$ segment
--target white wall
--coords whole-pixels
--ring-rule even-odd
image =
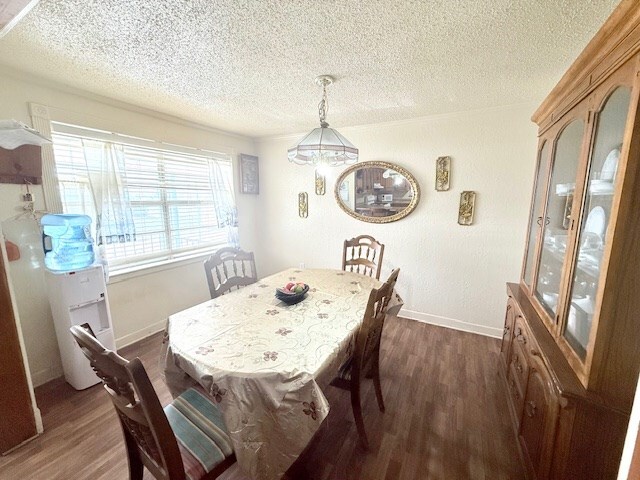
[[[379,160],[392,162],[408,169],[420,184],[422,195],[417,209],[405,219],[390,224],[375,224],[360,222],[343,213],[334,201],[333,190],[336,178],[343,169],[332,169],[327,179],[327,195],[314,195],[314,169],[287,163],[286,151],[300,136],[261,139],[257,145],[263,168],[261,174],[261,244],[257,254],[264,269],[259,274],[266,275],[288,266],[305,263],[307,267],[341,267],[342,240],[361,234],[369,234],[386,244],[382,276],[387,276],[393,267],[401,267],[398,289],[405,301],[403,316],[495,336],[501,336],[506,299],[505,282],[519,280],[536,154],[536,128],[529,118],[536,106],[532,104],[420,119],[390,124],[338,129],[360,149],[360,161]],[[474,225],[465,227],[456,223],[461,190],[475,190],[477,194]],[[435,159],[443,155],[452,156],[451,191],[435,192]],[[304,220],[297,213],[297,194],[301,191],[309,192],[309,216]]]
[[[188,146],[232,153],[236,161],[239,153],[255,154],[254,142],[249,138],[212,130],[131,106],[45,82],[26,78],[19,73],[0,66],[0,119],[15,119],[30,124],[28,101],[49,106],[51,118],[60,121]],[[121,347],[162,328],[165,319],[170,314],[208,299],[208,292],[201,262],[197,261],[168,268],[152,270],[140,275],[132,275],[113,279],[108,288],[117,346]],[[63,374],[40,266],[14,273],[16,295],[31,372],[35,384],[38,385]],[[247,249],[255,249],[257,232],[254,220],[260,197],[239,194],[237,198],[239,212],[241,245]],[[0,184],[0,220],[5,220],[17,214],[20,203],[20,194],[25,191],[23,186]],[[42,187],[31,188],[35,196],[37,209],[44,208]]]

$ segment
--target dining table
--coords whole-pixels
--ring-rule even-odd
[[[355,333],[362,322],[371,290],[382,285],[380,280],[356,273],[329,269],[299,269],[291,268],[264,278],[253,284],[174,314],[168,318],[163,343],[162,360],[165,380],[172,394],[176,396],[189,387],[199,384],[218,405],[233,445],[239,466],[243,473],[253,480],[273,480],[281,478],[304,449],[329,413],[330,406],[323,392],[352,352]],[[308,284],[309,289],[303,300],[292,306],[275,298],[275,290],[289,282]],[[395,291],[388,306],[388,314],[398,314],[403,302]]]

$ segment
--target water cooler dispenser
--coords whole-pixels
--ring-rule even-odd
[[[68,383],[78,390],[87,388],[99,382],[88,361],[70,333],[70,326],[88,324],[95,336],[107,349],[115,350],[115,343],[109,309],[105,277],[102,265],[94,265],[93,243],[89,230],[91,218],[85,215],[49,214],[40,219],[43,230],[43,245],[45,253],[46,278],[48,294],[65,377]]]
[[[115,343],[108,303],[107,291],[102,266],[96,265],[81,270],[61,273],[48,271],[46,275],[50,303],[66,381],[76,389],[81,390],[92,386],[100,381],[91,368],[88,360],[84,355],[72,336],[69,330],[72,325],[88,324],[97,338],[107,349],[115,350]]]

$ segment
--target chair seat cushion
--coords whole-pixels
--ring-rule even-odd
[[[201,478],[233,454],[232,444],[225,428],[220,411],[204,393],[195,389],[191,388],[179,396],[170,404],[164,408],[165,413],[176,438],[182,457],[186,475],[188,480],[197,480]]]
[[[353,360],[353,355],[346,360],[340,368],[336,377],[342,380],[349,381],[351,380],[351,376]]]

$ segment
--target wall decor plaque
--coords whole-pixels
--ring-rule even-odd
[[[447,156],[441,156],[436,161],[436,191],[445,191],[449,190],[450,186],[450,177],[451,161],[451,157]]]
[[[316,168],[315,173],[315,193],[318,195],[324,195],[326,192],[326,177],[325,175],[321,173]]]
[[[308,216],[308,194],[305,192],[300,192],[298,196],[298,204],[299,216],[302,218],[307,218]]]
[[[458,218],[458,222],[460,225],[467,226],[472,225],[473,221],[475,204],[476,193],[473,191],[462,191],[460,198],[460,202]]]

